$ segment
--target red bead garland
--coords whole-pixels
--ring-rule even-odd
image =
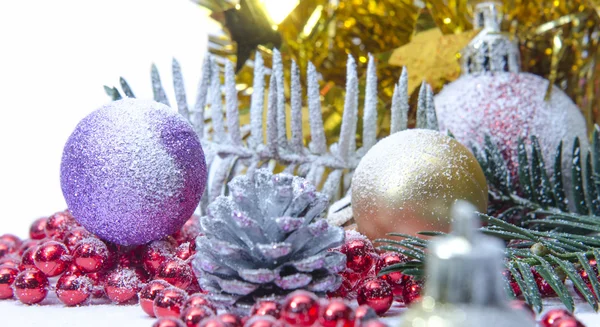
[[[105,283],[104,289],[106,294],[111,301],[115,303],[123,303],[134,299],[141,287],[141,282],[135,271],[129,268],[118,268],[108,273]]]
[[[178,288],[174,287],[170,287],[159,291],[154,300],[153,305],[153,309],[155,317],[163,317],[168,316],[179,317],[183,306],[188,296],[186,292]]]
[[[310,326],[317,320],[319,313],[319,306],[318,299],[314,294],[304,291],[295,291],[289,295],[282,306],[281,315],[281,319],[291,325],[298,326]]]
[[[49,241],[44,243],[43,243],[38,247],[33,255],[33,260],[36,267],[37,268],[48,277],[53,277],[62,274],[69,266],[72,259],[66,246],[62,243],[54,241]]]
[[[15,280],[18,273],[17,268],[5,265],[0,266],[0,299],[8,299],[13,297],[13,291],[12,286]]]
[[[49,283],[47,277],[40,271],[36,269],[27,269],[22,271],[17,275],[13,285],[14,287],[14,294],[23,304],[33,304],[38,303],[45,299],[48,292],[48,287]]]
[[[56,293],[59,300],[67,306],[76,306],[85,303],[90,298],[93,286],[92,281],[87,277],[74,274],[63,274],[56,283]]]
[[[39,218],[33,222],[30,228],[29,233],[30,238],[34,240],[40,240],[46,237],[45,227],[46,227],[47,218]]]
[[[339,300],[331,300],[327,305],[322,307],[318,320],[322,327],[353,327],[355,319],[355,312],[348,304],[343,301]]]
[[[153,280],[147,284],[140,290],[139,297],[139,303],[143,311],[151,317],[155,317],[154,310],[153,306],[154,300],[159,292],[163,290],[172,286],[165,281],[161,280]]]
[[[200,306],[196,307],[189,307],[181,312],[181,320],[185,323],[187,327],[195,327],[204,319],[215,315],[215,312],[211,309],[205,306]]]
[[[373,278],[363,282],[363,284],[359,287],[357,299],[359,304],[366,304],[373,308],[377,314],[381,315],[386,312],[391,307],[393,300],[392,288],[387,281],[380,278]]]

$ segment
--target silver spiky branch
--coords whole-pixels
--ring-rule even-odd
[[[180,65],[174,59],[172,70],[178,112],[188,118],[201,139],[210,173],[209,182],[201,205],[201,209],[225,191],[227,182],[237,174],[252,171],[261,167],[275,168],[275,163],[284,166],[287,172],[303,176],[316,185],[323,185],[321,191],[335,201],[342,196],[345,200],[331,207],[343,207],[345,201],[349,202],[348,192],[352,174],[359,161],[377,141],[377,79],[375,61],[369,54],[363,110],[362,148],[357,149],[356,142],[359,102],[359,81],[354,58],[349,55],[347,63],[346,93],[339,140],[328,148],[323,123],[317,69],[309,62],[307,69],[307,94],[306,99],[311,139],[307,147],[303,141],[303,99],[298,65],[292,61],[290,88],[290,117],[291,138],[288,139],[283,67],[280,52],[273,50],[273,69],[265,68],[261,55],[257,53],[254,62],[254,80],[250,106],[250,125],[240,126],[238,97],[233,65],[226,61],[224,69],[224,85],[221,84],[221,68],[210,55],[205,60],[195,102],[192,107],[188,106]],[[407,128],[409,106],[408,99],[408,74],[404,68],[394,90],[391,107],[391,134]],[[419,95],[417,114],[417,128],[438,129],[431,87],[423,82]],[[153,64],[151,74],[154,99],[159,102],[170,105],[158,71]],[[133,97],[133,93],[125,80],[121,79],[121,87],[126,96]],[[121,98],[119,91],[115,88],[104,87],[114,100]],[[270,73],[266,107],[264,103],[265,93],[265,77]],[[267,120],[263,119],[265,107]]]

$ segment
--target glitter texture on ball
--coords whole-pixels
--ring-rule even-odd
[[[540,77],[529,73],[499,72],[476,74],[468,74],[445,86],[435,98],[435,106],[441,132],[451,131],[457,140],[469,147],[483,148],[485,135],[489,135],[499,148],[514,179],[517,175],[518,170],[517,145],[520,137],[529,145],[531,135],[538,138],[548,172],[551,173],[558,144],[563,141],[563,151],[562,166],[565,171],[571,171],[571,154],[574,138],[579,136],[584,154],[588,146],[585,120],[579,109],[567,95],[557,87],[553,86],[549,99],[545,100],[549,81]],[[570,186],[569,174],[562,174],[568,190]]]
[[[352,209],[357,225],[358,231],[372,240],[379,238],[386,238],[387,233],[397,232],[415,235],[420,231],[429,230],[448,231],[450,224],[450,209],[455,200],[465,200],[475,205],[480,212],[487,212],[488,191],[485,176],[477,160],[467,148],[449,136],[436,131],[420,129],[413,129],[396,133],[380,141],[370,149],[360,162],[354,174],[352,182]]]
[[[102,239],[122,245],[143,244],[174,233],[190,218],[199,202],[205,187],[207,176],[205,159],[199,139],[189,123],[172,109],[157,102],[129,98],[110,103],[91,113],[79,123],[65,145],[61,166],[61,186],[66,201],[75,219],[88,230]]]

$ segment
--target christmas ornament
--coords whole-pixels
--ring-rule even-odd
[[[189,307],[194,307],[205,306],[211,309],[216,312],[217,311],[215,307],[212,304],[206,297],[205,295],[201,294],[193,294],[188,297],[183,306],[183,309],[187,309]]]
[[[14,295],[16,296],[19,301],[25,304],[35,304],[40,302],[45,299],[48,292],[49,283],[47,278],[43,273],[36,269],[27,269],[22,271],[17,275],[13,284]]]
[[[4,265],[0,265],[0,299],[8,299],[13,297],[13,291],[12,286],[15,280],[18,273],[19,272],[17,268]]]
[[[403,281],[402,285],[402,291],[401,293],[404,304],[408,306],[420,300],[421,298],[422,290],[423,286],[423,282],[415,279],[411,276]]]
[[[31,268],[36,268],[34,261],[34,256],[37,250],[37,246],[34,246],[34,247],[27,249],[22,255],[21,261],[19,267],[20,271]]]
[[[69,266],[72,260],[72,259],[66,246],[62,243],[54,241],[48,241],[38,246],[33,256],[33,260],[36,267],[37,268],[48,277],[53,277],[62,274]]]
[[[541,327],[554,327],[556,322],[565,318],[571,318],[573,317],[571,313],[566,310],[562,309],[552,309],[543,315],[540,321],[540,323]]]
[[[93,273],[99,271],[108,262],[109,256],[109,251],[106,245],[98,239],[91,237],[84,239],[78,243],[73,253],[73,263],[78,269],[85,273]]]
[[[69,208],[78,221],[88,230],[103,239],[122,245],[142,244],[175,233],[190,217],[198,204],[206,182],[206,168],[202,148],[195,132],[185,120],[167,107],[158,103],[133,99],[125,99],[104,106],[90,114],[79,123],[65,145],[61,166],[61,186]],[[47,223],[46,231],[50,223],[51,217]]]
[[[69,211],[62,211],[54,214],[47,219],[45,225],[45,233],[47,238],[58,240],[62,240],[67,232],[78,224],[74,219]]]
[[[236,315],[231,313],[223,313],[218,316],[218,317],[224,324],[225,322],[226,327],[242,327],[242,322],[240,318]]]
[[[447,231],[449,227],[451,205],[457,200],[467,200],[475,204],[480,212],[486,212],[488,195],[485,177],[482,170],[474,156],[462,145],[452,138],[436,131],[415,129],[396,133],[378,142],[361,160],[354,174],[352,182],[352,209],[359,232],[372,239],[385,238],[387,233],[398,232],[413,234],[425,230]]]
[[[56,293],[59,300],[67,306],[73,306],[82,304],[90,298],[93,286],[92,281],[88,277],[69,274],[63,274],[58,280],[56,284]]]
[[[151,275],[155,275],[158,271],[159,267],[169,258],[171,253],[173,250],[173,246],[169,242],[162,240],[158,240],[150,243],[144,250],[142,256],[143,266]]]
[[[527,311],[511,309],[504,288],[504,280],[501,275],[504,265],[504,247],[501,240],[482,234],[479,230],[479,220],[475,207],[464,201],[458,201],[452,208],[453,230],[451,234],[439,237],[430,242],[428,249],[429,255],[426,262],[427,272],[425,293],[419,302],[415,304],[405,313],[401,326],[436,326],[443,324],[468,327],[482,326],[491,322],[497,327],[534,326],[535,322]]]
[[[104,287],[104,290],[109,299],[115,303],[123,303],[134,299],[141,287],[141,281],[139,276],[132,268],[120,268],[120,267],[113,270],[107,275]]]
[[[193,263],[201,287],[211,293],[211,300],[218,305],[252,303],[260,298],[272,295],[282,295],[301,288],[321,293],[334,290],[340,285],[341,279],[337,273],[345,268],[345,256],[338,252],[327,252],[328,249],[341,245],[345,235],[341,228],[328,225],[320,216],[327,205],[327,198],[316,191],[314,186],[304,179],[286,174],[272,175],[269,171],[260,169],[248,176],[238,176],[229,183],[229,197],[221,196],[209,206],[208,215],[201,219],[204,235],[197,238],[197,251]]]
[[[187,327],[185,323],[184,323],[179,319],[172,317],[161,317],[151,326],[154,327]]]
[[[181,312],[181,320],[185,323],[187,327],[197,327],[202,320],[211,316],[215,316],[215,312],[209,308],[204,306],[196,306],[194,307],[189,307]]]
[[[167,288],[173,286],[165,281],[161,280],[153,280],[141,288],[140,292],[138,296],[140,305],[143,311],[151,317],[155,317],[154,313],[153,304],[154,300],[159,292]]]
[[[33,222],[30,228],[29,233],[30,238],[34,240],[40,240],[46,237],[45,229],[47,218],[39,218]]]
[[[63,242],[71,252],[74,250],[78,242],[82,240],[87,238],[92,237],[92,234],[84,228],[82,227],[77,227],[72,229],[67,232],[64,239],[63,238]]]
[[[398,264],[404,263],[408,261],[408,257],[405,256],[399,253],[391,252],[387,252],[382,254],[377,262],[376,270],[376,274],[379,275],[379,273],[383,268]],[[395,272],[387,274],[381,276],[381,279],[385,280],[392,287],[392,291],[395,298],[402,300],[402,294],[403,288],[402,284],[406,277],[400,272]]]
[[[281,315],[281,319],[292,326],[303,326],[307,327],[312,325],[317,319],[319,315],[319,306],[318,299],[315,295],[305,291],[296,291],[288,295],[282,307]]]
[[[358,290],[357,300],[360,305],[365,304],[371,307],[379,315],[381,315],[388,311],[392,304],[393,298],[392,287],[385,280],[378,278],[374,278],[363,281]]]
[[[281,308],[281,304],[275,301],[267,300],[262,300],[255,303],[250,312],[251,316],[257,315],[259,316],[268,315],[278,319],[280,316]]]
[[[156,274],[156,278],[164,280],[174,286],[182,289],[186,289],[191,283],[194,276],[191,267],[187,263],[180,259],[176,258],[172,258],[167,260],[160,265],[158,270]]]
[[[457,140],[469,147],[483,149],[486,135],[497,145],[507,163],[514,179],[518,173],[518,155],[517,142],[521,137],[528,144],[531,136],[536,136],[539,141],[543,156],[547,162],[553,162],[559,143],[563,142],[564,151],[569,153],[573,147],[574,138],[579,137],[584,153],[587,148],[586,122],[579,109],[564,92],[541,77],[528,73],[519,72],[519,49],[509,38],[500,32],[497,6],[493,3],[488,2],[477,5],[476,16],[484,17],[478,23],[483,29],[478,35],[465,49],[461,58],[463,75],[455,81],[447,85],[434,99],[441,132],[450,131]],[[569,156],[563,156],[563,166],[566,171],[570,171],[572,164]],[[563,174],[568,190],[570,186],[569,174]],[[549,173],[552,165],[546,165]],[[547,89],[552,91],[547,96]]]
[[[15,247],[13,243],[5,241],[1,241],[0,239],[0,258],[1,258],[8,254],[15,252]]]
[[[332,300],[325,306],[321,307],[321,311],[318,320],[319,324],[323,327],[354,327],[355,315],[354,310],[346,303],[340,300]]]
[[[244,327],[281,327],[284,325],[274,318],[270,316],[255,316],[248,319],[248,320],[244,325]]]
[[[170,316],[175,317],[179,317],[181,312],[182,307],[188,296],[186,292],[178,288],[174,287],[168,287],[158,292],[154,300],[153,306],[155,317],[165,317]]]

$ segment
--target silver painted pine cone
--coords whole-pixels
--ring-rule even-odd
[[[281,296],[297,289],[305,289],[318,293],[333,291],[339,287],[341,279],[337,273],[345,268],[345,256],[338,252],[330,252],[329,249],[342,245],[344,241],[344,232],[341,228],[329,225],[322,217],[328,203],[327,197],[317,192],[315,187],[305,179],[287,174],[273,174],[267,170],[256,170],[252,176],[238,176],[229,183],[229,195],[219,197],[209,205],[206,216],[200,218],[204,235],[197,237],[197,253],[193,261],[193,266],[202,288],[212,293],[211,299],[224,307],[249,305],[260,298]]]

